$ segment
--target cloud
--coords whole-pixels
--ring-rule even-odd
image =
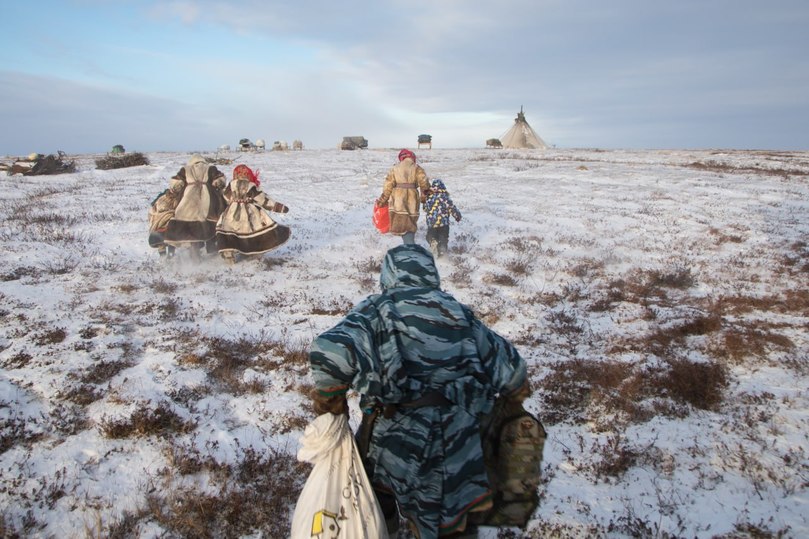
[[[308,147],[336,147],[342,136],[374,133],[378,137],[380,133],[401,128],[399,120],[371,106],[366,106],[356,93],[338,85],[330,86],[316,73],[287,76],[285,85],[276,85],[271,95],[263,89],[272,87],[277,74],[263,73],[241,78],[242,90],[232,101],[220,101],[214,106],[199,105],[111,88],[100,87],[51,77],[36,76],[15,72],[0,72],[0,114],[6,127],[0,134],[0,154],[20,155],[32,152],[49,153],[61,150],[71,153],[104,152],[119,143],[132,150],[142,151],[171,150],[177,151],[214,149],[223,144],[234,144],[241,138],[276,140],[303,139]]]
[[[652,6],[639,0],[620,0],[602,5],[582,0],[427,1],[418,0],[369,3],[352,0],[299,2],[244,0],[237,5],[223,0],[185,0],[129,4],[146,18],[130,25],[139,31],[113,43],[108,58],[90,51],[98,44],[91,40],[71,46],[73,61],[91,81],[76,81],[67,70],[36,76],[8,72],[2,79],[8,114],[39,126],[31,136],[68,139],[73,130],[58,134],[64,123],[83,123],[94,148],[108,148],[108,138],[121,132],[154,149],[206,148],[237,141],[241,137],[276,139],[303,138],[308,147],[335,147],[343,135],[365,135],[374,147],[408,145],[418,133],[431,132],[438,147],[474,146],[507,130],[521,105],[535,129],[550,143],[560,146],[643,147],[694,147],[695,139],[711,147],[787,146],[806,136],[802,125],[809,124],[809,68],[802,52],[809,44],[803,30],[809,10],[793,0],[764,8],[748,0],[703,4],[694,0]],[[722,124],[748,126],[723,132]],[[48,115],[32,112],[43,107],[52,109]],[[780,139],[763,133],[775,127]],[[28,112],[20,116],[8,104]]]
[[[7,154],[52,153],[59,149],[68,152],[102,152],[119,143],[133,150],[185,149],[203,142],[210,134],[210,126],[206,125],[204,112],[167,99],[92,86],[51,77],[45,77],[5,71],[0,73],[0,115],[7,127],[0,134],[0,152]]]
[[[506,71],[497,67],[511,65],[525,50],[501,47],[501,35],[514,29],[521,39],[530,41],[535,30],[516,14],[524,10],[529,16],[537,9],[533,2],[506,2],[505,7],[476,5],[472,9],[464,2],[388,2],[384,3],[336,2],[286,3],[243,1],[236,10],[228,1],[163,2],[150,11],[152,16],[231,28],[238,32],[289,40],[317,51],[323,64],[361,83],[371,95],[394,106],[416,108],[422,111],[446,112],[448,108],[463,110],[470,104],[482,104],[479,98],[464,96],[482,93],[494,96],[502,95],[504,83],[513,84],[513,79],[506,81]],[[483,65],[474,58],[484,58],[489,65]],[[528,72],[517,74],[522,79]]]
[[[236,10],[229,1],[163,2],[154,12],[170,18],[174,12],[193,12],[195,21],[304,43],[317,51],[323,64],[330,67],[336,79],[354,80],[369,97],[388,107],[422,113],[491,112],[510,115],[521,104],[564,118],[590,103],[638,103],[642,109],[658,105],[659,100],[674,101],[683,89],[696,93],[710,88],[768,87],[783,83],[780,78],[756,77],[753,73],[766,67],[788,45],[772,39],[764,31],[794,33],[809,11],[793,1],[766,9],[766,23],[778,28],[762,28],[754,4],[742,1],[744,9],[730,9],[738,4],[723,2],[709,8],[693,0],[650,7],[642,1],[625,0],[601,6],[590,2],[507,0],[500,2],[474,2],[455,0],[370,3],[354,1],[275,2],[244,0]],[[794,21],[785,26],[791,13]]]

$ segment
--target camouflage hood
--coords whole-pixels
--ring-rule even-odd
[[[394,288],[410,287],[419,288],[440,288],[440,278],[432,254],[425,248],[415,244],[404,244],[389,250],[383,261],[380,277],[380,284],[383,291]]]

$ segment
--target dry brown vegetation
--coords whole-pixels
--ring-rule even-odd
[[[105,527],[99,523],[87,530],[88,536],[118,537],[122,538],[136,536],[140,524],[146,521],[157,522],[170,536],[204,538],[236,538],[259,533],[266,537],[285,537],[289,526],[286,520],[278,516],[286,514],[302,486],[301,479],[309,472],[310,466],[296,462],[289,454],[275,451],[263,453],[249,447],[240,449],[236,462],[229,464],[218,462],[209,455],[203,455],[197,448],[169,445],[167,467],[160,471],[141,508],[135,511],[128,511]],[[206,489],[183,479],[202,473],[210,478]]]
[[[275,451],[263,453],[251,448],[241,448],[234,464],[224,464],[202,454],[195,448],[173,446],[169,458],[169,467],[163,472],[163,480],[166,484],[147,498],[146,505],[139,517],[153,519],[169,532],[179,536],[207,538],[228,537],[236,538],[251,534],[260,533],[267,537],[284,537],[288,532],[288,523],[278,516],[287,514],[302,486],[301,479],[309,472],[310,466],[299,463],[288,454]],[[205,472],[212,482],[205,491],[184,483],[181,476],[189,476]]]
[[[730,164],[709,160],[694,162],[687,166],[697,170],[706,171],[717,173],[750,174],[758,175],[763,174],[787,177],[791,175],[802,176],[809,174],[805,170],[797,168],[793,169],[777,168],[773,168],[761,166],[737,166]]]
[[[136,166],[149,165],[149,158],[140,152],[134,152],[121,155],[108,155],[95,161],[96,167],[100,170],[106,170],[123,168]]]
[[[114,439],[132,437],[158,435],[164,436],[174,433],[191,432],[195,427],[194,423],[183,419],[172,409],[171,405],[165,402],[161,402],[154,408],[148,407],[147,403],[136,403],[134,411],[126,418],[112,418],[102,417],[99,427],[104,436]]]
[[[598,425],[603,429],[614,429],[622,424],[646,421],[659,415],[682,417],[691,409],[714,410],[722,403],[724,390],[728,382],[727,369],[718,363],[704,363],[683,359],[673,359],[657,367],[606,360],[570,360],[550,367],[551,374],[541,380],[538,387],[543,403],[543,417],[550,424],[565,421],[586,422]]]

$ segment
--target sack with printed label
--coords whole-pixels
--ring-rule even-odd
[[[306,427],[297,456],[298,460],[308,462],[314,465],[298,499],[293,516],[290,537],[296,539],[327,538],[332,539],[388,539],[385,519],[365,471],[353,436],[349,428],[347,415],[326,413],[318,417]]]

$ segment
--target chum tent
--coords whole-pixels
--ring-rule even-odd
[[[504,134],[499,138],[503,148],[522,149],[546,149],[549,147],[536,132],[531,127],[528,123],[521,106],[520,111],[515,119],[515,124]]]

